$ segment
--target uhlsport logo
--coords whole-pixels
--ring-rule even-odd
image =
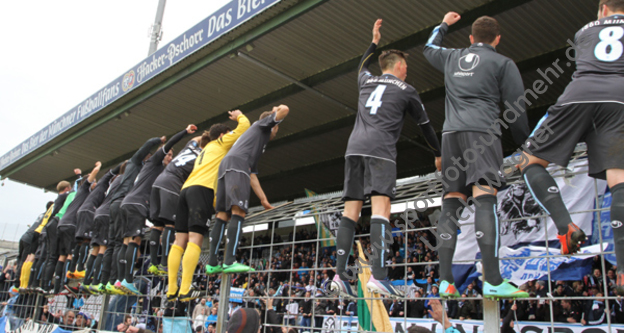
[[[129,72],[124,75],[122,82],[122,90],[125,92],[131,89],[132,88],[135,81],[135,72],[132,70],[129,71]]]
[[[441,238],[444,240],[449,240],[453,237],[451,235],[447,233],[444,233],[440,235],[440,239]]]
[[[479,239],[483,237],[484,235],[485,234],[481,231],[477,231],[475,234],[477,239]]]
[[[345,250],[343,249],[339,249],[337,252],[338,255],[343,255],[345,254]]]
[[[559,191],[558,187],[556,186],[552,186],[548,188],[547,191],[551,193],[558,193]]]
[[[469,53],[459,59],[459,68],[463,71],[470,71],[477,67],[480,61],[480,59],[479,55],[471,53]]]
[[[624,224],[621,221],[617,220],[613,220],[611,223],[612,228],[619,228]]]

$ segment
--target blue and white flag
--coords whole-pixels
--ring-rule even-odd
[[[500,258],[506,254],[514,257],[518,253],[527,253],[532,256],[539,256],[546,253],[545,244],[547,236],[551,253],[560,246],[556,237],[557,231],[553,221],[543,213],[542,209],[534,200],[524,182],[512,185],[498,193],[498,207],[497,211],[500,223]],[[571,213],[572,220],[591,238],[594,231],[594,213],[589,210],[595,209],[596,195],[602,198],[607,187],[605,181],[592,178],[587,175],[587,159],[572,162],[567,168],[580,174],[572,176],[557,177],[565,174],[559,167],[548,170],[554,175],[565,205]],[[460,290],[478,275],[473,261],[481,257],[480,251],[476,240],[474,226],[474,207],[470,209],[463,209],[462,224],[454,257],[453,273]],[[532,280],[547,273],[547,266],[540,264],[542,259],[530,260],[518,259],[509,264],[505,260],[501,261],[501,271],[505,278],[513,277],[512,282],[519,284]],[[582,265],[587,257],[578,257],[574,256],[563,262],[558,262],[558,268],[568,267],[577,261],[582,261],[574,265]],[[531,274],[510,274],[515,269],[519,269],[530,269]],[[598,248],[592,246],[585,250],[598,252]]]

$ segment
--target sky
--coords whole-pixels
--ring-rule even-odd
[[[96,1],[72,0],[50,1],[37,0],[33,1],[5,1],[0,4],[0,41],[2,48],[0,55],[0,157],[4,154],[103,87],[147,57],[149,46],[148,30],[154,21],[158,0],[118,0]],[[41,189],[7,180],[0,187],[0,239],[17,241],[26,229],[45,209],[45,204],[56,197],[56,193],[46,193]],[[229,2],[231,0],[170,0],[166,3],[162,25],[163,36],[159,46],[163,46]]]

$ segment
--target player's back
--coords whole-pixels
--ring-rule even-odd
[[[353,155],[369,156],[387,159],[394,161],[396,157],[396,145],[402,129],[406,111],[412,111],[419,118],[415,118],[419,124],[428,121],[425,113],[415,111],[423,109],[419,96],[413,87],[391,74],[384,74],[376,77],[368,72],[362,72],[359,76],[359,91],[358,112],[353,130],[349,139],[346,156]]]
[[[201,152],[199,145],[195,140],[190,140],[185,147],[166,167],[164,171],[160,174],[154,182],[153,187],[160,188],[174,192],[179,192],[182,186],[192,171],[197,157]]]
[[[486,131],[498,119],[500,112],[499,106],[503,99],[502,92],[509,76],[509,71],[517,72],[517,68],[511,59],[497,53],[494,47],[484,43],[476,43],[467,48],[454,50],[447,58],[444,71],[446,91],[446,117],[442,132],[457,131]],[[510,104],[516,101],[511,99]],[[522,81],[518,83],[521,88]]]
[[[576,63],[576,69],[572,81],[558,101],[558,105],[577,102],[619,102],[624,103],[624,96],[621,92],[624,84],[624,15],[614,15],[588,23],[575,35]]]

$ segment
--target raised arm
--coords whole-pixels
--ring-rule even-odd
[[[372,40],[371,44],[364,54],[362,58],[358,67],[358,74],[362,72],[367,72],[369,71],[368,67],[371,59],[379,43],[381,37],[380,30],[382,23],[382,19],[378,19],[374,24],[372,32]]]
[[[253,173],[250,176],[251,181],[250,182],[252,188],[257,197],[260,199],[262,206],[266,209],[270,209],[274,208],[269,202],[264,192],[263,191],[257,176],[257,174]]]
[[[517,67],[513,61],[509,60],[506,65],[502,70],[500,81],[500,86],[502,102],[509,108],[510,105],[517,117],[515,121],[509,123],[511,133],[515,143],[520,146],[524,144],[530,133],[530,129],[528,123],[528,118],[525,111],[524,86],[521,75]]]
[[[449,26],[454,24],[462,18],[457,12],[448,12],[445,16],[441,25],[434,28],[424,48],[424,55],[431,64],[433,66],[440,71],[444,72],[444,65],[448,57],[452,51],[452,49],[447,49],[442,47],[442,43],[444,36],[448,31]]]
[[[196,125],[190,124],[186,127],[186,129],[176,134],[169,139],[165,145],[164,148],[165,154],[187,134],[194,134],[197,129]]]
[[[154,147],[166,141],[166,137],[165,136],[161,137],[155,137],[150,139],[146,141],[142,147],[133,155],[130,161],[136,165],[140,165],[145,158],[150,152]]]
[[[250,126],[250,122],[248,118],[239,110],[235,110],[233,111],[228,111],[229,119],[239,122],[238,123],[237,127],[232,131],[224,135],[220,138],[221,142],[227,147],[231,147],[236,141]]]
[[[94,182],[98,173],[99,173],[101,166],[101,162],[99,161],[95,163],[95,166],[91,173],[89,175],[87,180],[90,184]]]
[[[283,120],[288,114],[289,113],[289,109],[287,105],[281,104],[273,109],[275,112],[275,120],[279,122]]]

